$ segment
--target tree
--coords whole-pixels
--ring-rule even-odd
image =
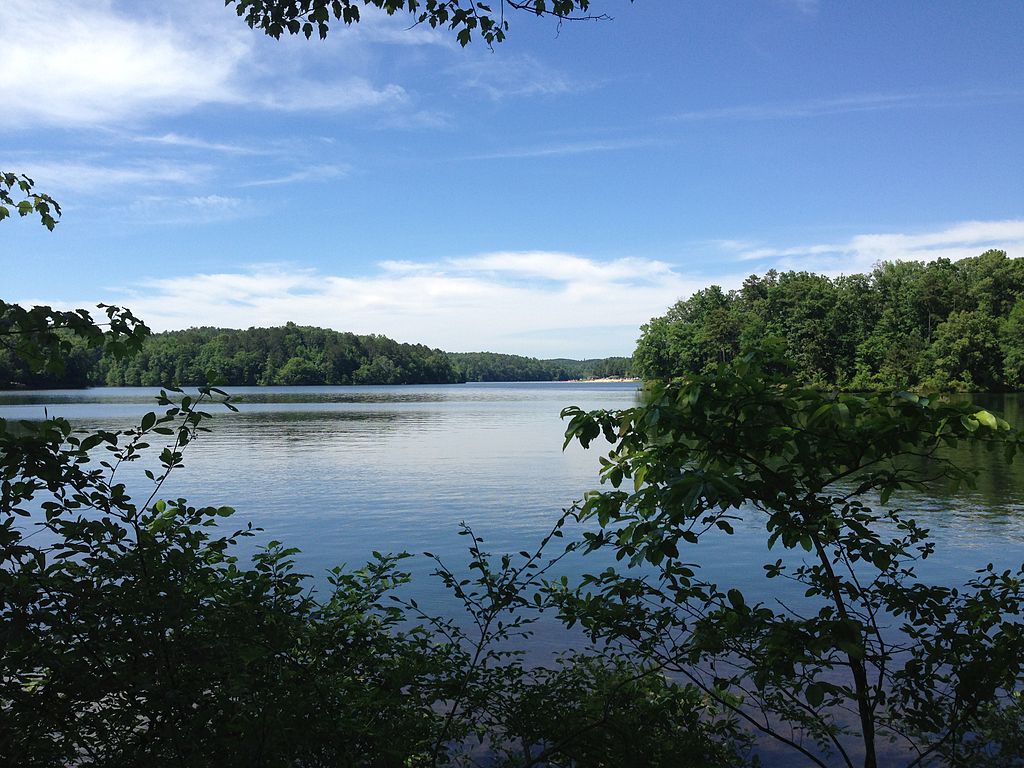
[[[1024,389],[1024,298],[1018,300],[1004,323],[1001,336],[1004,362],[1004,377],[1008,386],[1014,389]]]
[[[936,382],[940,387],[968,391],[990,391],[999,387],[1003,377],[1003,365],[998,335],[999,320],[982,310],[954,312],[938,327],[935,340],[929,350]]]
[[[293,356],[275,373],[275,383],[283,385],[311,385],[322,383],[324,379],[323,371],[312,361],[303,357]]]
[[[583,536],[589,551],[609,549],[629,568],[587,576],[578,589],[556,588],[553,595],[569,625],[579,622],[590,634],[694,684],[750,726],[818,765],[877,766],[879,745],[893,742],[908,766],[970,766],[987,748],[977,734],[1011,732],[987,727],[994,713],[1019,712],[1016,694],[1023,682],[1024,634],[1019,618],[1024,594],[1024,570],[1005,571],[981,564],[975,577],[963,586],[924,583],[915,574],[915,562],[928,557],[936,548],[923,527],[888,504],[891,496],[935,483],[970,484],[974,475],[945,457],[943,447],[966,442],[1013,456],[1024,444],[1004,420],[968,404],[903,393],[859,396],[808,389],[783,371],[788,363],[769,352],[747,353],[714,373],[650,385],[643,406],[615,412],[566,409],[566,441],[588,446],[602,435],[614,446],[603,462],[602,477],[613,489],[589,493],[579,508],[580,517],[598,526]],[[686,548],[714,536],[730,535],[739,519],[764,531],[767,558],[751,570],[793,585],[773,605],[752,600],[741,589],[704,580]]]

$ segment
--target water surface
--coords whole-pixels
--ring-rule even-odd
[[[558,412],[568,404],[589,408],[626,408],[638,402],[635,383],[488,383],[426,386],[231,388],[240,413],[215,412],[211,432],[187,448],[185,469],[176,471],[160,493],[165,498],[185,497],[195,505],[229,505],[238,509],[234,524],[252,523],[265,531],[257,541],[281,540],[304,551],[299,562],[304,570],[318,576],[335,564],[359,565],[374,551],[435,552],[454,564],[464,561],[465,539],[456,534],[459,522],[468,522],[494,552],[528,550],[546,534],[563,509],[598,484],[599,444],[587,452],[574,444],[562,451],[563,428]],[[922,571],[949,581],[961,581],[989,560],[1008,566],[1020,562],[1024,535],[1024,462],[1008,467],[1000,455],[961,449],[957,459],[983,470],[977,490],[950,494],[939,490],[897,501],[933,530],[941,547]],[[154,390],[139,387],[0,393],[0,417],[10,419],[64,416],[83,428],[128,428],[153,407]],[[763,530],[754,519],[738,526],[737,536],[704,541],[683,557],[703,564],[713,575],[747,590],[776,589],[761,578]],[[1024,420],[1021,395],[978,396],[978,403],[1004,414],[1014,424]],[[122,480],[139,496],[150,488],[142,473],[146,462],[124,467]],[[564,565],[572,575],[604,565],[593,557]],[[430,588],[417,584],[429,601],[439,596]]]

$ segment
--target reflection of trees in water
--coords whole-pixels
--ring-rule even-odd
[[[942,487],[937,487],[928,494],[938,499],[972,501],[970,513],[982,517],[1000,517],[1011,511],[1024,516],[1024,461],[1007,462],[1001,450],[989,451],[982,445],[961,443],[954,447],[946,447],[944,451],[956,464],[978,470],[976,490],[952,494]],[[972,395],[969,399],[975,404],[992,411],[1019,429],[1024,429],[1024,396],[1018,393],[984,393]]]
[[[404,392],[389,388],[375,391],[354,390],[349,386],[334,391],[321,389],[313,390],[302,388],[286,391],[246,392],[232,393],[232,400],[237,404],[262,404],[285,403],[299,404],[334,403],[432,403],[443,402],[453,399],[447,392],[414,391]],[[0,391],[0,405],[103,404],[143,404],[151,406],[158,389],[145,389],[126,391],[113,388],[113,390],[38,390]]]
[[[276,391],[272,392],[240,393],[233,397],[233,402],[243,405],[250,404],[294,403],[299,404],[340,403],[437,403],[451,399],[439,392],[401,392],[391,389],[375,391],[360,390],[356,391],[346,389],[338,391]]]
[[[282,439],[292,442],[302,440],[309,440],[308,449],[315,451],[326,436],[336,437],[342,434],[346,439],[371,437],[377,440],[403,430],[437,420],[442,416],[438,412],[406,411],[334,411],[328,410],[306,411],[288,411],[262,411],[249,414],[242,414],[236,418],[236,427],[232,431],[235,436],[242,437],[248,432],[256,442],[271,444]]]

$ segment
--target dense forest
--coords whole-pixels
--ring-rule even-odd
[[[535,358],[486,352],[476,353],[447,353],[466,381],[554,381],[614,377],[627,377],[632,375],[632,362],[630,358],[622,357],[576,360],[562,358],[541,360]]]
[[[89,347],[69,335],[63,371],[34,372],[9,349],[0,348],[0,387],[159,386],[169,384],[192,385],[208,383],[209,378],[233,386],[258,385],[438,384],[472,381],[549,381],[630,375],[630,358],[583,360],[539,360],[535,358],[493,353],[449,353],[417,344],[403,344],[381,335],[361,335],[291,324],[281,327],[236,330],[205,327],[151,335],[135,357],[119,359]]]
[[[633,359],[638,374],[650,380],[689,372],[709,372],[744,348],[772,336],[783,339],[796,374],[806,383],[852,390],[905,389],[919,387],[963,391],[999,391],[1024,389],[1024,259],[1010,259],[1004,251],[990,250],[976,257],[953,262],[943,257],[927,264],[913,261],[880,263],[871,273],[832,278],[807,272],[772,272],[748,278],[739,290],[725,292],[716,285],[702,290],[645,324]]]

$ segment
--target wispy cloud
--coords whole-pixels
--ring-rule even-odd
[[[266,153],[265,149],[258,148],[229,143],[214,142],[195,137],[170,132],[159,136],[134,136],[130,137],[132,141],[140,143],[171,147],[176,147],[236,155],[253,155]]]
[[[56,2],[52,0],[11,0],[0,28],[0,47],[4,52],[4,77],[0,79],[0,124],[23,126],[47,123],[63,125],[108,124],[144,119],[154,114],[184,112],[204,103],[230,101],[237,98],[235,79],[239,66],[252,52],[244,37],[221,34],[215,29],[197,30],[177,28],[163,20],[146,20],[116,12],[110,2]]]
[[[1002,90],[978,90],[943,93],[870,93],[796,101],[738,105],[691,110],[677,113],[666,118],[671,122],[744,121],[764,121],[813,118],[833,115],[917,108],[934,108],[960,106],[982,103],[1016,101],[1024,100],[1024,91]]]
[[[464,59],[451,70],[462,88],[479,90],[495,101],[511,97],[558,95],[591,88],[592,84],[573,81],[565,74],[528,55],[504,55],[499,58],[484,52],[469,59]]]
[[[251,207],[247,201],[241,198],[216,194],[208,194],[179,197],[172,197],[157,195],[144,196],[131,202],[127,208],[128,212],[144,220],[149,224],[206,224],[236,219],[249,214]]]
[[[201,163],[176,163],[159,159],[125,162],[95,159],[38,162],[27,158],[16,163],[18,169],[34,179],[39,188],[58,195],[69,192],[80,193],[108,192],[113,189],[121,189],[167,185],[181,186],[198,184],[209,177],[211,169],[209,165]]]
[[[540,145],[531,147],[516,147],[473,156],[469,159],[480,160],[520,159],[569,156],[596,153],[622,151],[664,145],[664,140],[649,138],[630,138],[632,139],[579,141]]]
[[[758,246],[748,242],[721,241],[723,250],[731,251],[737,260],[754,264],[761,268],[798,269],[824,272],[830,274],[863,272],[871,269],[875,263],[883,261],[928,261],[940,258],[955,260],[977,255],[987,249],[994,248],[1005,250],[1012,257],[1024,257],[1024,219],[988,221],[967,221],[933,231],[913,233],[885,233],[857,235],[843,242],[823,243],[784,247]]]
[[[256,105],[269,109],[284,111],[349,111],[367,108],[392,107],[408,102],[406,91],[398,85],[373,86],[370,82],[362,78],[349,78],[340,82],[319,82],[308,80],[295,80],[285,87],[255,99]]]
[[[455,48],[457,44],[452,36],[445,33],[444,29],[432,28],[426,24],[410,24],[411,16],[403,14],[389,15],[370,6],[360,9],[360,22],[347,30],[352,36],[364,39],[370,42],[404,46],[434,46],[446,48]]]
[[[344,176],[350,171],[350,166],[339,164],[322,164],[305,167],[280,176],[249,181],[238,184],[240,188],[273,186],[305,181],[320,182],[326,181]]]
[[[180,201],[189,198],[180,196],[180,190],[214,184],[236,188],[268,187],[302,182],[321,183],[346,176],[352,168],[344,163],[319,163],[297,166],[275,175],[251,178],[261,171],[257,168],[243,170],[250,180],[225,182],[224,169],[207,162],[177,161],[160,157],[141,157],[129,160],[101,156],[71,157],[67,159],[38,160],[30,155],[0,160],[1,167],[13,167],[33,178],[39,188],[63,198],[64,203],[76,202],[83,197],[117,194],[123,198],[132,197],[137,201]],[[235,199],[219,196],[222,200]],[[148,193],[139,196],[140,190]]]
[[[817,14],[820,8],[820,4],[819,0],[778,0],[779,4],[787,8],[794,10],[799,13],[806,16],[813,16]]]

